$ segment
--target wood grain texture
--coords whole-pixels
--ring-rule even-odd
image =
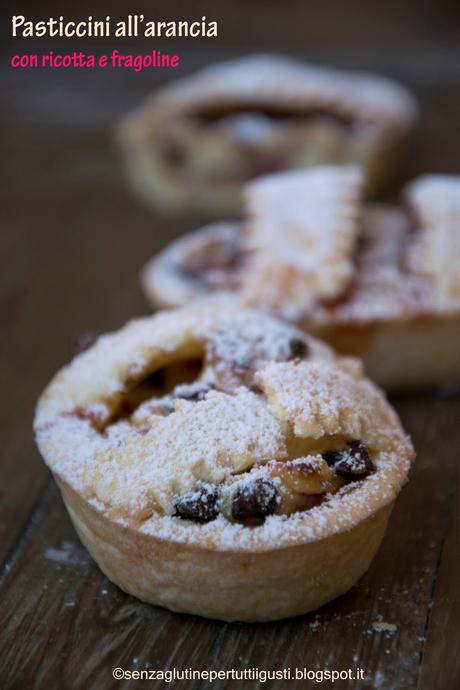
[[[453,499],[449,503],[451,510],[444,539],[440,547],[439,559],[433,586],[432,606],[427,617],[426,642],[422,661],[421,678],[421,690],[428,690],[435,688],[455,688],[460,686],[460,663],[457,652],[460,648],[460,586],[459,582],[460,546],[460,483],[458,479],[452,487]]]
[[[276,624],[231,625],[175,614],[137,602],[106,580],[78,542],[58,494],[35,450],[30,430],[36,397],[54,371],[71,356],[70,342],[74,333],[115,329],[131,317],[147,311],[136,276],[144,261],[172,238],[197,226],[200,220],[160,218],[136,203],[126,191],[109,133],[115,118],[139,101],[153,83],[151,74],[58,74],[25,72],[16,75],[1,67],[1,128],[7,135],[1,141],[4,180],[0,188],[2,214],[0,240],[1,385],[0,420],[3,441],[0,474],[0,687],[5,690],[42,689],[108,690],[112,688],[168,687],[165,683],[112,681],[111,669],[229,668],[364,668],[366,679],[358,683],[334,683],[334,688],[381,688],[385,690],[454,690],[460,686],[459,647],[460,512],[459,427],[460,399],[429,396],[398,399],[396,404],[407,430],[412,434],[419,456],[411,480],[398,501],[384,542],[368,573],[348,594],[314,614]],[[414,89],[422,104],[423,113],[408,162],[395,185],[422,171],[459,171],[460,141],[456,134],[460,117],[460,51],[451,29],[445,42],[427,9],[414,25],[399,26],[392,51],[382,49],[389,39],[372,34],[365,43],[342,39],[338,30],[328,42],[312,35],[307,56],[318,61],[381,70],[402,80]],[[228,41],[221,46],[187,46],[184,71],[239,51]],[[214,684],[213,688],[306,688],[312,684],[291,681],[259,685],[252,683]],[[253,47],[266,47],[254,19],[251,25]],[[397,625],[393,634],[374,631],[376,620]],[[176,685],[198,690],[212,687],[202,680]],[[412,32],[410,55],[405,39]]]

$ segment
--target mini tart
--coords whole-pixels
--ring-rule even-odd
[[[411,444],[381,392],[364,377],[358,360],[336,357],[329,347],[268,316],[249,311],[206,307],[167,312],[131,322],[119,332],[104,336],[57,374],[39,400],[34,424],[39,449],[55,477],[80,538],[107,576],[124,590],[144,600],[177,611],[226,620],[264,621],[300,614],[316,608],[348,590],[367,569],[381,541],[395,498],[406,480],[413,455]]]
[[[324,164],[357,164],[365,169],[373,189],[391,173],[397,160],[401,144],[414,122],[417,109],[413,98],[404,88],[381,76],[339,71],[277,56],[257,55],[209,67],[160,90],[141,107],[123,120],[116,131],[126,160],[128,176],[134,190],[147,202],[171,211],[190,210],[215,214],[239,212],[242,204],[241,187],[255,176],[278,170],[294,169]]]
[[[245,223],[217,223],[177,241],[148,263],[142,276],[145,292],[153,304],[165,306],[180,306],[195,300],[211,299],[250,306],[276,315],[325,340],[340,352],[361,357],[368,375],[389,390],[459,384],[460,364],[456,345],[460,337],[460,176],[430,175],[420,177],[405,188],[401,206],[363,204],[363,180],[357,168],[325,166],[310,170],[273,174],[254,181],[245,188],[247,215]]]

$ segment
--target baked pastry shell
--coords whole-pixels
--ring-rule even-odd
[[[174,610],[223,620],[268,621],[302,614],[319,607],[348,590],[366,571],[381,541],[392,506],[408,475],[414,451],[393,410],[372,383],[364,379],[358,361],[337,359],[328,348],[307,337],[309,352],[304,362],[291,349],[298,332],[256,312],[235,310],[222,315],[217,307],[159,315],[131,322],[120,332],[108,335],[58,373],[39,400],[35,422],[38,448],[55,477],[80,538],[107,576],[125,591],[145,601]],[[263,474],[263,466],[273,460],[315,458],[325,450],[341,448],[347,439],[359,439],[369,450],[371,465],[366,476],[331,487],[320,504],[305,511],[287,503],[255,527],[234,516],[230,490],[249,467]],[[210,344],[203,361],[210,366],[245,362],[246,346],[256,351],[254,382],[259,384],[267,402],[248,388],[252,381],[230,383],[229,392],[209,391],[204,401],[184,401],[173,413],[155,421],[150,411],[148,427],[138,426],[130,408],[132,431],[127,420],[115,417],[122,401],[118,393],[129,393],[131,384],[144,380],[146,372],[159,370],[174,356],[189,358],[199,340]],[[218,509],[207,522],[198,522],[198,512],[183,520],[174,514],[178,507],[174,499],[197,487],[197,479],[222,486]],[[326,489],[310,487],[304,494],[323,495]],[[242,353],[236,352],[228,334],[234,334]],[[239,408],[235,416],[226,405]]]
[[[257,550],[237,549],[220,550],[196,542],[185,543],[146,533],[112,520],[94,507],[61,478],[55,476],[71,519],[81,540],[108,578],[123,590],[149,603],[166,607],[173,611],[228,621],[264,622],[303,614],[315,609],[347,591],[367,570],[382,540],[394,501],[389,501],[348,529],[333,531],[321,538],[278,548],[275,544]]]
[[[354,323],[323,327],[308,323],[299,326],[305,331],[326,342],[339,352],[359,357],[362,361],[367,375],[379,385],[389,391],[405,391],[456,386],[460,385],[460,357],[454,344],[460,340],[460,314],[452,313],[441,313],[429,315],[419,315],[397,320],[385,320],[362,324]]]

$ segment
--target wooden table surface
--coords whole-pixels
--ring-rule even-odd
[[[2,166],[0,308],[2,357],[0,371],[3,394],[0,400],[2,459],[0,470],[0,687],[17,690],[66,688],[81,690],[135,687],[169,687],[165,683],[114,681],[110,672],[115,666],[131,669],[201,669],[258,668],[364,669],[365,681],[334,683],[335,688],[450,690],[460,687],[459,652],[460,646],[460,464],[460,399],[451,393],[401,397],[394,401],[419,454],[410,482],[398,500],[383,544],[368,573],[349,593],[313,614],[275,624],[253,625],[226,624],[173,613],[144,604],[124,594],[104,577],[77,539],[56,488],[34,445],[30,427],[36,398],[55,370],[71,357],[71,340],[75,333],[104,331],[121,326],[129,317],[149,311],[139,289],[138,270],[145,260],[173,237],[198,225],[196,219],[161,219],[135,201],[126,190],[109,132],[114,119],[146,94],[153,78],[149,75],[57,73],[14,73],[2,68]],[[403,177],[407,178],[423,170],[460,171],[460,50],[440,44],[407,53],[400,46],[386,52],[369,49],[367,53],[317,48],[308,55],[326,61],[381,70],[399,78],[415,90],[424,110]],[[219,56],[217,49],[203,46],[187,54],[184,72]],[[313,688],[313,682],[267,682],[265,688]],[[378,620],[396,625],[392,632],[379,632],[372,626]],[[175,685],[192,689],[213,687],[203,680]],[[261,684],[213,684],[220,688],[256,688]]]

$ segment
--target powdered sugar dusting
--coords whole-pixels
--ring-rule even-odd
[[[301,188],[287,184],[283,194],[283,173],[254,182],[248,189],[254,189],[255,215],[243,231],[235,226],[232,233],[248,253],[247,262],[239,277],[239,287],[228,293],[208,289],[200,292],[201,299],[206,294],[216,300],[225,298],[228,304],[244,302],[283,316],[286,320],[301,323],[308,327],[363,324],[447,313],[458,310],[460,302],[460,286],[455,258],[460,252],[458,188],[460,177],[435,175],[420,178],[409,186],[406,194],[412,217],[404,210],[386,205],[357,205],[348,200],[353,213],[341,212],[338,200],[328,202],[318,196],[317,201],[332,222],[334,211],[337,219],[335,230],[324,233],[325,221],[313,213],[310,206],[302,212],[303,230],[312,222],[312,237],[341,237],[348,238],[336,255],[332,243],[316,254],[307,243],[302,247],[288,229],[297,208],[306,203]],[[181,263],[198,239],[192,235],[179,241],[175,247],[176,258]],[[215,241],[218,237],[210,227],[200,236],[204,252],[207,243]],[[155,260],[156,271],[166,271],[166,253]],[[284,173],[286,181],[303,174],[306,186],[311,173]],[[329,181],[331,196],[335,186]],[[317,175],[328,168],[315,170]],[[258,223],[258,213],[264,223]],[[170,272],[171,283],[176,282]]]
[[[317,299],[335,297],[351,279],[353,269],[352,258],[356,244],[363,180],[358,168],[325,166],[308,170],[273,174],[250,183],[246,188],[247,209],[249,216],[247,245],[252,254],[251,270],[246,272],[242,288],[243,298],[249,304],[255,304],[275,311],[282,306],[283,312],[293,315],[299,310],[303,311]]]
[[[386,633],[388,635],[392,635],[396,633],[398,629],[397,625],[383,620],[381,614],[376,620],[372,622],[368,632]]]
[[[281,456],[285,453],[283,434],[275,419],[271,416],[260,398],[247,390],[240,389],[232,396],[212,390],[202,402],[192,403],[185,401],[178,401],[175,414],[155,420],[148,432],[144,434],[133,432],[126,437],[122,453],[112,447],[98,456],[98,480],[95,485],[96,496],[102,501],[119,505],[129,504],[129,512],[141,513],[149,508],[171,514],[173,495],[186,493],[194,488],[197,480],[218,484],[224,481],[229,475],[247,470],[256,462],[266,462],[269,458]]]
[[[276,416],[292,425],[296,436],[318,438],[325,435],[341,435],[351,438],[358,438],[374,447],[378,447],[383,438],[382,432],[391,420],[390,412],[380,392],[365,379],[355,378],[339,367],[322,362],[300,362],[295,364],[275,363],[267,365],[257,376],[260,386],[267,396],[269,405]],[[383,441],[388,444],[388,438]]]
[[[97,509],[122,524],[162,538],[219,546],[224,549],[259,548],[274,538],[277,545],[318,538],[327,531],[349,528],[362,512],[370,514],[393,499],[406,478],[412,451],[384,397],[354,368],[334,357],[331,350],[293,329],[260,314],[207,307],[166,313],[132,323],[120,332],[106,337],[59,373],[40,400],[36,418],[37,442],[50,468]],[[174,516],[175,498],[198,491],[200,498],[203,486],[220,486],[222,501],[238,487],[250,493],[256,480],[270,480],[264,487],[267,505],[278,499],[279,478],[271,474],[271,460],[281,464],[288,459],[288,443],[293,432],[314,438],[335,434],[360,437],[371,446],[376,472],[358,484],[351,484],[306,513],[268,515],[262,525],[250,527],[230,521],[227,508],[208,524],[197,524]],[[101,418],[69,411],[69,400],[85,410],[95,404],[112,411],[114,405],[107,392],[112,390],[116,400],[127,386],[132,385],[133,362],[136,375],[142,377],[142,367],[149,372],[176,357],[195,355],[204,352],[203,379],[215,385],[190,401],[171,393],[172,409],[166,416],[158,413],[148,400],[135,414],[112,421],[108,414],[101,427]],[[314,452],[297,459],[298,465],[318,473],[325,461]],[[299,351],[298,338],[305,339],[305,361],[301,361],[292,354]],[[186,384],[195,390],[198,384]]]
[[[366,323],[432,313],[436,308],[432,281],[413,273],[408,269],[405,258],[410,231],[408,217],[399,210],[388,206],[368,205],[363,213],[360,243],[355,260],[355,273],[352,281],[342,298],[335,303],[326,304],[318,302],[310,313],[309,317],[313,323],[324,324]]]

